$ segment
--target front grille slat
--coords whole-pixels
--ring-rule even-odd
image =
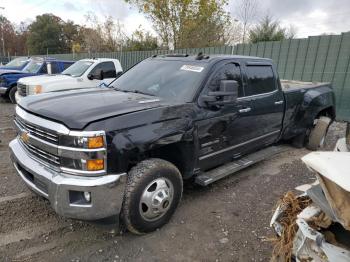
[[[19,95],[23,96],[27,96],[27,90],[26,85],[19,83],[17,85],[17,89],[19,93]]]
[[[21,143],[28,152],[31,155],[37,159],[42,161],[42,162],[47,164],[51,167],[58,168],[60,164],[60,157],[50,151],[47,151],[47,146],[52,146],[54,149],[58,144],[58,134],[51,132],[46,129],[40,127],[28,122],[17,116],[16,115],[15,120],[16,125],[23,131],[20,132],[26,132],[30,134],[34,138],[41,139],[36,143],[32,143],[30,140],[25,142],[20,134],[19,139]],[[42,147],[39,145],[43,144]]]
[[[46,152],[32,145],[27,144],[22,141],[22,143],[29,153],[30,153],[35,156],[46,162],[55,166],[59,166],[60,162],[60,158],[56,156]]]
[[[58,135],[53,133],[51,133],[45,130],[35,126],[27,123],[21,120],[20,118],[16,117],[16,120],[15,120],[23,129],[27,131],[31,134],[51,143],[54,143],[56,146],[58,143]]]

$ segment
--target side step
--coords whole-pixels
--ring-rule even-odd
[[[206,186],[218,180],[228,176],[241,170],[252,165],[271,157],[274,155],[287,151],[290,147],[283,145],[279,146],[272,146],[253,153],[245,156],[239,159],[209,171],[201,174],[196,177],[195,182],[196,183],[202,186]]]

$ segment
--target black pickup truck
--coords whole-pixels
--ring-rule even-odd
[[[183,180],[203,185],[207,185],[278,152],[277,142],[288,141],[315,149],[322,144],[330,122],[335,119],[335,105],[333,92],[329,83],[312,83],[280,81],[272,60],[254,57],[232,56],[178,55],[155,56],[139,63],[113,82],[108,88],[104,88],[44,94],[23,99],[16,108],[15,123],[19,136],[10,143],[12,160],[19,175],[32,190],[48,199],[57,213],[66,217],[88,220],[95,220],[120,214],[121,220],[130,231],[136,233],[146,233],[162,226],[171,218],[182,196]],[[99,79],[104,76],[96,75]]]

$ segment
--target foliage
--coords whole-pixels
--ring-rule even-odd
[[[17,53],[21,54],[26,52],[26,45],[25,45],[27,33],[26,35],[26,25],[23,23],[21,23],[18,29],[19,30],[16,30],[14,25],[5,17],[0,15],[0,29],[1,33],[0,38],[1,39],[2,34],[4,38],[4,51],[3,49],[2,42],[1,40],[0,43],[0,55],[5,55],[6,57],[9,53],[13,54]]]
[[[125,46],[124,50],[129,51],[139,51],[154,50],[158,48],[157,38],[153,36],[148,32],[144,30],[140,27],[134,32],[133,32],[132,36],[126,40]]]
[[[251,26],[253,22],[256,18],[259,12],[259,6],[257,0],[239,0],[236,8],[235,13],[237,17],[242,24],[242,43],[246,42],[246,35],[247,31],[249,31]]]
[[[122,31],[122,27],[119,22],[116,23],[111,16],[105,18],[105,21],[101,22],[94,13],[88,13],[86,16],[87,25],[84,26],[82,30],[83,30],[84,42],[83,44],[87,52],[99,52],[103,51],[107,52],[116,51],[120,49],[122,45],[123,41]]]
[[[27,41],[28,49],[30,53],[43,54],[47,52],[54,53],[58,53],[66,51],[67,49],[66,43],[64,41],[64,36],[63,29],[64,23],[62,19],[52,14],[44,14],[36,17],[36,19],[29,27],[29,33]]]
[[[293,38],[295,34],[296,33],[290,34],[286,28],[281,27],[279,22],[278,21],[274,21],[270,16],[265,16],[258,25],[257,25],[252,29],[250,30],[249,35],[249,39],[251,43],[256,43],[262,41],[280,41],[289,38]]]
[[[166,1],[162,0],[124,0],[127,2],[136,5],[141,12],[145,13],[152,23],[155,30],[160,37],[165,46],[176,48],[193,47],[202,47],[220,45],[225,44],[225,29],[231,22],[229,14],[224,10],[224,6],[227,5],[228,0],[170,0]]]

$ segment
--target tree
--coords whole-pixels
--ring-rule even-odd
[[[119,22],[115,22],[112,17],[106,17],[104,22],[100,21],[95,14],[90,12],[86,16],[86,24],[83,29],[83,33],[84,45],[85,49],[89,52],[111,52],[119,50],[123,43],[123,37],[122,26]]]
[[[68,21],[62,24],[62,29],[64,46],[68,49],[73,50],[73,47],[76,46],[80,46],[83,41],[82,31],[80,26],[76,24],[75,25],[73,21],[68,20]]]
[[[258,12],[258,5],[257,0],[240,0],[238,5],[236,9],[237,11],[236,13],[237,17],[242,24],[243,25],[242,32],[242,43],[246,42],[246,34],[248,30],[249,32],[252,23],[254,19],[256,19]]]
[[[262,19],[260,23],[250,30],[249,35],[249,39],[251,43],[256,43],[262,41],[280,41],[285,39],[295,37],[292,35],[290,35],[287,29],[281,27],[279,22],[278,21],[274,21],[271,17],[267,15]]]
[[[0,16],[0,50],[1,55],[6,56],[8,52],[12,52],[14,48],[13,49],[13,44],[15,44],[16,40],[16,35],[14,27],[12,23],[5,17],[1,15]]]
[[[225,29],[230,23],[229,14],[224,10],[224,6],[227,5],[228,0],[170,0],[166,1],[162,0],[124,0],[127,2],[136,5],[141,12],[145,13],[152,23],[155,30],[158,34],[165,45],[170,48],[172,47],[177,48],[207,46],[224,44]]]
[[[31,54],[43,54],[47,52],[54,53],[66,52],[68,48],[64,40],[63,27],[64,21],[63,23],[62,19],[52,14],[44,14],[36,17],[36,19],[29,27],[29,33],[27,41],[28,49]]]
[[[131,51],[141,51],[154,50],[158,48],[157,38],[151,35],[151,33],[142,29],[141,25],[137,30],[134,31],[131,37],[127,39],[126,43],[125,48],[124,50]]]

